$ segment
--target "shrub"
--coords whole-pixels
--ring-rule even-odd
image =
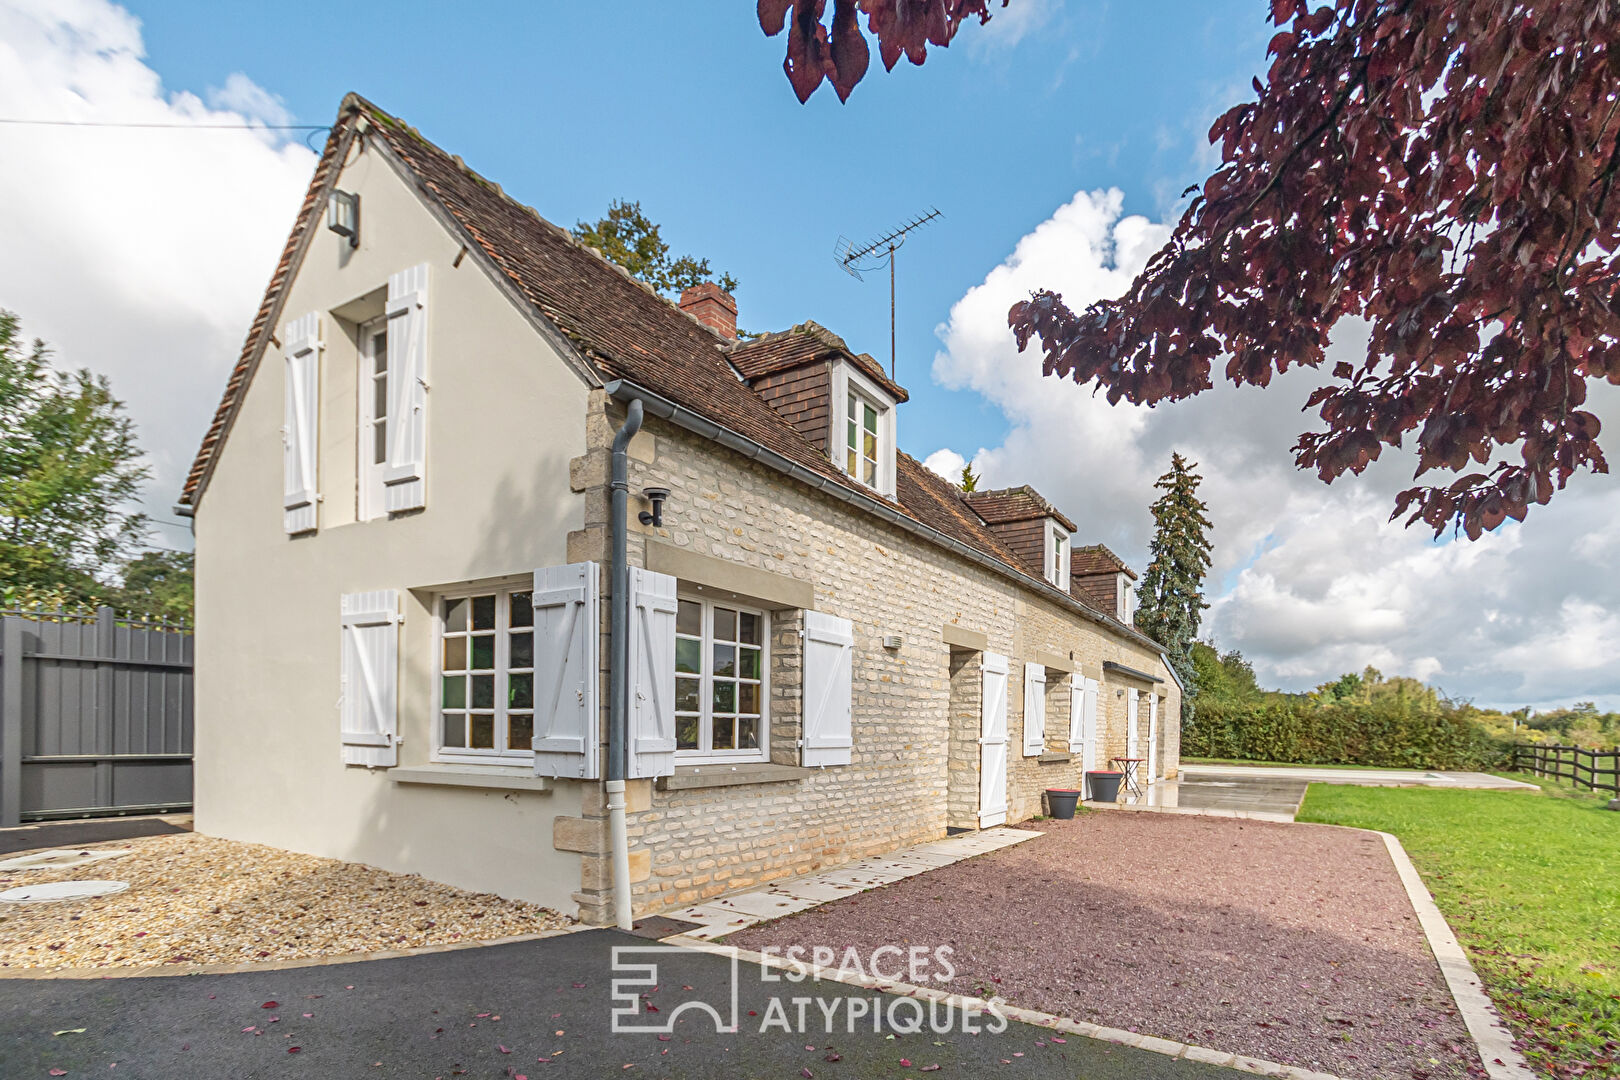
[[[1496,769],[1505,767],[1511,751],[1511,741],[1492,736],[1462,708],[1429,693],[1390,693],[1361,698],[1325,700],[1315,695],[1266,694],[1250,700],[1200,700],[1194,720],[1182,733],[1182,754],[1189,756],[1311,764],[1346,764],[1406,768],[1450,769]]]

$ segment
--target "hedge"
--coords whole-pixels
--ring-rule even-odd
[[[1477,723],[1459,714],[1456,708],[1418,699],[1389,697],[1368,702],[1324,703],[1314,698],[1277,695],[1253,702],[1229,703],[1198,699],[1195,716],[1182,732],[1182,756],[1308,764],[1338,764],[1455,770],[1487,770],[1506,768],[1512,744],[1492,737]]]

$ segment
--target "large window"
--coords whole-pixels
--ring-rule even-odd
[[[875,404],[854,390],[849,390],[846,417],[846,473],[870,487],[878,487],[880,454],[879,417],[880,411]]]
[[[385,513],[384,490],[384,470],[387,462],[389,441],[389,380],[387,338],[387,322],[385,318],[365,323],[360,329],[358,465],[359,517],[364,520],[381,516]]]
[[[505,758],[532,759],[534,691],[533,601],[528,585],[507,589],[444,595],[439,598],[439,755],[446,759],[487,761]]]
[[[767,617],[764,613],[730,605],[682,598],[678,605],[676,633],[676,722],[677,750],[689,758],[708,758],[717,760],[764,759],[768,748],[766,695]]]

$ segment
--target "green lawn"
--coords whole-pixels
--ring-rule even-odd
[[[1395,834],[1401,841],[1536,1068],[1561,1078],[1620,1076],[1620,813],[1604,809],[1606,801],[1543,782],[1543,793],[1311,785],[1297,820],[1378,829]]]

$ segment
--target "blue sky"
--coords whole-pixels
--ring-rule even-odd
[[[989,487],[1031,483],[1079,524],[1078,543],[1104,542],[1139,569],[1147,563],[1154,481],[1177,450],[1201,466],[1215,545],[1204,634],[1252,659],[1264,684],[1302,690],[1367,665],[1426,679],[1482,704],[1546,707],[1585,699],[1620,708],[1619,492],[1608,478],[1580,477],[1550,506],[1477,542],[1441,543],[1387,521],[1394,493],[1410,483],[1412,458],[1390,451],[1364,475],[1327,486],[1293,468],[1291,448],[1315,418],[1300,408],[1322,376],[1296,367],[1262,392],[1219,386],[1191,401],[1154,409],[1109,405],[1084,388],[1041,376],[1037,355],[1017,353],[1005,324],[1007,307],[1039,286],[1057,288],[1073,306],[1120,294],[1168,236],[1182,190],[1206,177],[1215,160],[1205,138],[1212,119],[1251,92],[1269,38],[1265,0],[1122,4],[1020,0],[919,67],[875,68],[844,105],[825,87],[801,107],[781,71],[784,42],[761,35],[749,4],[235,4],[98,0],[0,0],[0,117],[177,124],[186,130],[0,126],[0,302],[71,365],[106,373],[136,422],[153,471],[145,507],[166,516],[236,356],[315,164],[303,141],[217,127],[247,118],[328,124],[347,90],[363,92],[560,225],[599,216],[614,197],[639,199],[672,244],[738,276],[741,325],[770,331],[813,317],[878,357],[887,353],[888,288],[882,272],[857,283],[834,264],[837,237],[868,238],[934,205],[945,214],[900,253],[899,378],[913,393],[899,417],[900,444],[947,475],[971,458]],[[1609,430],[1620,430],[1620,389],[1595,385],[1590,399]],[[1359,358],[1366,330],[1350,323],[1337,329],[1329,360]],[[183,524],[157,526],[153,543],[184,544]]]
[[[1208,121],[1245,89],[1269,34],[1254,0],[1139,5],[1013,0],[1045,17],[1002,15],[1019,40],[996,26],[967,25],[953,47],[885,74],[878,63],[846,105],[826,85],[801,107],[782,73],[783,38],[764,38],[747,4],[219,4],[170,1],[127,5],[143,20],[148,59],[170,88],[202,92],[238,70],[281,97],[298,122],[327,123],[350,89],[395,112],[559,225],[598,216],[612,197],[639,199],[677,251],[695,251],[741,279],[739,319],[749,329],[780,329],[811,317],[844,335],[857,348],[887,358],[889,297],[881,273],[858,283],[838,270],[830,253],[839,234],[867,238],[934,204],[945,213],[900,256],[898,332],[901,380],[914,394],[901,438],[906,449],[923,456],[947,441],[995,445],[1006,425],[1001,413],[974,393],[946,391],[926,378],[940,325],[953,302],[1007,255],[1014,242],[1080,189],[1118,187],[1129,194],[1125,209],[1159,219],[1182,188],[1203,179]]]

